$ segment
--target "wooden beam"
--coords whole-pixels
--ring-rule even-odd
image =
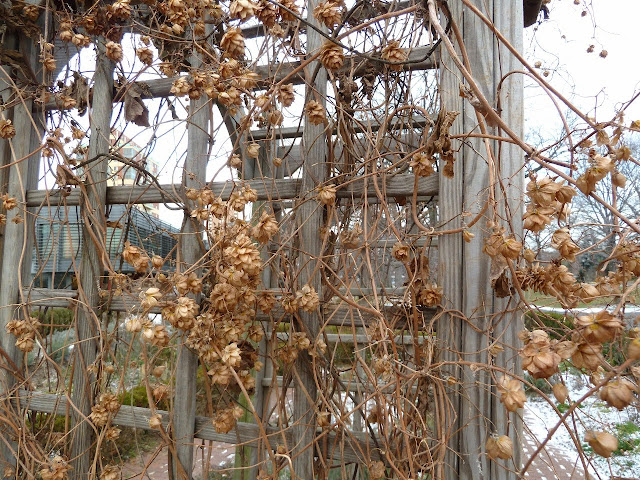
[[[26,317],[28,313],[20,308],[21,294],[20,286],[30,278],[34,236],[33,231],[34,218],[29,210],[24,207],[26,189],[37,187],[40,155],[36,153],[42,137],[41,122],[43,118],[41,110],[33,110],[34,101],[26,99],[4,113],[1,118],[11,119],[17,133],[12,139],[0,139],[0,159],[3,169],[2,177],[7,183],[0,186],[5,194],[19,201],[19,207],[6,211],[6,224],[2,229],[2,243],[0,272],[3,280],[0,284],[0,347],[5,356],[0,355],[0,399],[10,397],[16,378],[22,378],[23,359],[27,356],[16,347],[16,338],[6,332],[6,322]],[[23,34],[13,36],[7,35],[5,46],[13,47],[22,52],[27,63],[33,68],[38,64],[38,51],[34,41]],[[8,439],[19,433],[15,431],[7,432],[9,422],[0,422],[0,435],[8,441],[0,441],[0,464],[4,461],[13,466],[17,465],[14,453],[21,447]],[[5,91],[1,92],[6,100],[8,96],[5,92],[13,92],[13,85],[17,78],[8,75],[14,68],[2,68],[0,72],[0,83]],[[14,223],[20,216],[23,223]],[[5,411],[1,402],[0,411]]]
[[[304,115],[302,142],[303,149],[302,184],[302,196],[312,197],[298,205],[295,211],[296,222],[299,227],[298,288],[308,285],[323,299],[322,283],[317,266],[323,251],[323,244],[320,232],[324,226],[324,207],[314,194],[316,187],[325,185],[328,174],[328,136],[324,124],[315,124],[310,121],[308,115]],[[293,410],[293,425],[296,442],[292,446],[292,479],[315,479],[314,458],[317,452],[316,435],[318,396],[314,363],[307,352],[300,352],[295,362]],[[304,71],[305,91],[304,104],[315,100],[326,110],[327,81],[328,77],[327,71],[318,60],[310,63]],[[322,319],[318,312],[301,312],[299,316],[300,322],[295,326],[298,331],[305,332],[313,345],[319,336]],[[315,27],[307,30],[307,54],[314,54],[322,48],[325,39],[319,32],[328,30],[314,17],[308,19],[309,25]],[[308,0],[307,11],[313,12],[320,1]],[[352,64],[347,61],[344,67],[351,68]]]
[[[191,480],[193,473],[193,444],[196,422],[197,372],[199,364],[198,354],[186,346],[188,332],[183,332],[178,350],[175,382],[173,418],[173,437],[176,443],[176,453],[173,463],[173,480]],[[200,99],[192,99],[189,104],[189,116],[187,128],[188,143],[182,178],[182,190],[186,192],[191,188],[197,188],[206,183],[206,169],[208,161],[213,102],[204,94]],[[206,253],[202,247],[203,223],[191,216],[189,210],[185,210],[183,224],[178,241],[179,261],[176,271],[183,272],[193,269],[196,275],[202,276],[202,268],[194,268]],[[195,68],[201,67],[202,61],[200,54],[194,53],[191,57],[191,65]],[[195,208],[195,201],[186,201],[190,208]],[[197,294],[194,299],[198,302],[201,294]]]
[[[79,302],[78,297],[78,291],[74,290],[38,288],[24,288],[23,293],[25,304],[31,307],[45,306],[55,308],[75,308]],[[351,326],[355,317],[356,327],[369,325],[378,318],[367,312],[364,312],[343,303],[338,304],[328,303],[322,306],[321,314],[324,324],[335,326]],[[122,295],[113,298],[108,306],[109,311],[120,312],[133,312],[139,305],[140,300],[138,296],[124,292]],[[395,322],[399,329],[405,322],[405,312],[401,306],[383,306],[382,313],[391,323]],[[275,319],[290,320],[291,316],[285,313],[281,306],[277,305],[268,316],[258,311],[256,320],[267,323]],[[421,310],[426,322],[435,315],[437,309],[425,308]],[[151,313],[161,313],[161,307],[152,308]],[[167,297],[166,302],[171,300]]]
[[[91,411],[96,379],[90,368],[96,360],[98,349],[98,340],[101,336],[101,316],[97,308],[100,301],[100,281],[107,266],[103,262],[103,254],[106,250],[106,227],[105,223],[106,187],[108,160],[104,155],[87,169],[86,191],[88,196],[82,206],[83,224],[83,244],[78,275],[81,301],[78,305],[75,325],[78,339],[74,360],[72,398],[79,411],[74,410],[72,415],[74,426],[71,443],[71,475],[77,480],[83,480],[96,474],[92,460],[93,430],[87,418]],[[114,63],[105,56],[104,41],[96,41],[96,60],[93,102],[90,109],[91,133],[89,141],[89,157],[96,157],[109,151],[111,130],[113,77]]]
[[[117,186],[107,187],[107,204],[113,205],[120,204],[170,203],[184,202],[184,187],[179,184],[166,184],[159,187],[154,185],[138,186]],[[293,199],[300,195],[303,181],[299,179],[278,179],[262,178],[262,179],[246,181],[245,184],[256,190],[259,201],[279,201]],[[28,190],[26,197],[26,207],[41,207],[63,205],[77,207],[80,203],[80,193],[77,188],[70,191],[50,189],[52,190]],[[400,174],[390,177],[379,176],[376,180],[389,197],[402,196],[412,196],[415,179],[413,174]],[[372,178],[367,179],[368,185],[365,190],[364,179],[356,178],[349,185],[337,191],[337,198],[362,197],[366,192],[369,198],[376,197]],[[437,196],[440,182],[436,175],[425,178],[418,178],[417,195],[424,197]],[[208,184],[215,195],[227,201],[236,184],[240,186],[240,182],[225,181]]]
[[[262,140],[267,138],[284,139],[298,138],[302,137],[303,129],[296,127],[279,127],[277,128],[252,130],[249,137],[255,140]],[[424,116],[415,116],[410,119],[404,120],[393,120],[386,128],[387,131],[393,131],[410,129],[425,128],[429,122]],[[366,126],[374,132],[378,131],[381,126],[378,121],[370,119],[353,119],[353,129],[355,134],[367,133]],[[338,131],[334,129],[334,134]]]
[[[436,431],[448,432],[448,447],[439,471],[433,477],[448,479],[475,480],[489,478],[497,480],[512,480],[517,478],[521,438],[521,422],[516,415],[509,416],[493,386],[494,380],[488,372],[473,370],[454,364],[461,359],[480,364],[493,364],[521,375],[516,366],[518,355],[490,356],[487,347],[496,341],[506,345],[518,345],[517,332],[522,328],[517,316],[506,312],[516,310],[513,300],[507,310],[505,299],[497,298],[490,283],[491,259],[482,251],[486,239],[491,233],[486,227],[487,223],[498,218],[510,220],[503,225],[508,229],[513,226],[515,235],[520,235],[521,204],[512,200],[522,198],[522,167],[525,163],[522,152],[505,144],[490,144],[491,153],[482,139],[470,138],[452,148],[457,151],[453,178],[440,180],[448,186],[441,189],[439,206],[440,220],[447,230],[462,226],[463,214],[483,216],[470,230],[476,236],[470,243],[463,242],[461,234],[440,236],[439,242],[439,282],[443,289],[444,313],[437,324],[439,361],[452,362],[440,373],[457,379],[456,385],[446,385],[448,399],[444,399],[455,411],[442,413],[436,417]],[[450,2],[451,15],[458,23],[470,63],[467,67],[475,76],[483,94],[491,104],[496,104],[498,88],[500,93],[502,117],[518,134],[522,135],[522,80],[501,81],[503,73],[520,68],[512,55],[496,41],[493,29],[488,27],[469,9],[460,2]],[[440,92],[443,106],[448,111],[461,112],[450,131],[452,135],[479,131],[477,111],[460,97],[460,73],[448,52],[442,56]],[[495,22],[495,28],[506,36],[518,49],[522,47],[522,1],[495,0],[489,5],[483,0],[471,0],[476,7]],[[491,433],[509,434],[515,446],[514,457],[515,467],[508,468],[489,460],[484,447]],[[495,217],[491,210],[482,214],[492,188],[498,212]],[[507,192],[511,206],[509,213],[500,210],[505,201],[503,191]]]
[[[260,77],[257,88],[262,90],[270,85],[281,81],[299,67],[301,63],[297,61],[280,63],[275,74],[271,73],[273,67],[268,65],[255,67],[254,70]],[[145,82],[136,82],[144,85],[145,98],[161,98],[172,97],[171,89],[174,81],[179,77],[153,79]],[[424,58],[432,48],[431,46],[413,48],[409,54],[408,60],[415,63],[409,63],[404,66],[404,71],[414,71],[427,70],[435,68],[435,62],[430,58]],[[352,74],[356,77],[365,74],[371,67],[379,69],[383,68],[382,62],[375,66],[375,62],[355,55],[345,57],[344,67],[336,72]],[[54,99],[45,103],[45,110],[50,111],[63,109]],[[304,83],[302,70],[290,78],[290,83],[299,84]],[[114,89],[114,99],[118,102],[122,101],[122,96],[118,96]],[[357,65],[352,72],[352,64]]]
[[[225,443],[233,445],[240,443],[252,446],[256,444],[260,434],[258,426],[254,424],[238,422],[235,429],[231,432],[225,434],[219,433],[214,429],[211,418],[202,416],[195,416],[195,438]],[[63,395],[19,390],[20,407],[32,411],[65,416],[70,411],[68,398]],[[150,430],[149,419],[155,412],[161,416],[163,425],[166,429],[169,421],[169,412],[161,410],[152,411],[147,408],[128,406],[123,405],[112,420],[113,425]],[[360,455],[359,451],[370,452],[373,460],[380,460],[381,457],[373,442],[364,435],[358,432],[348,432],[347,436],[352,438],[345,440],[344,451],[334,453],[337,460],[343,459],[347,462],[367,464],[370,460]],[[294,438],[290,429],[267,426],[266,430],[270,440],[270,444],[275,448],[279,445],[286,444],[290,445],[294,443]],[[336,434],[330,434],[329,438],[334,441]]]

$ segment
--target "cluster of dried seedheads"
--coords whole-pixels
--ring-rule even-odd
[[[172,395],[161,355],[182,342],[198,355],[209,389],[224,393],[208,406],[214,429],[220,433],[230,433],[246,412],[237,399],[256,392],[255,374],[268,360],[257,348],[266,334],[275,346],[266,354],[278,370],[289,371],[300,357],[311,358],[317,371],[332,378],[336,385],[324,384],[327,395],[317,407],[316,422],[324,431],[339,432],[346,430],[346,407],[330,397],[341,380],[336,368],[337,348],[328,347],[323,331],[315,339],[291,323],[283,341],[276,331],[284,317],[299,319],[301,313],[317,312],[330,301],[309,284],[298,284],[294,263],[282,253],[284,285],[276,291],[263,285],[265,270],[274,268],[275,258],[263,253],[292,233],[286,218],[259,204],[257,191],[242,180],[243,158],[234,152],[224,161],[240,178],[225,198],[207,187],[187,189],[182,205],[190,219],[203,227],[200,237],[207,253],[193,265],[175,262],[171,273],[164,267],[170,260],[127,242],[119,256],[136,271],[134,276],[108,271],[109,296],[136,297],[123,322],[126,344],[141,340],[145,357],[144,373],[155,377],[147,392],[155,407]],[[542,165],[528,173],[522,237],[507,228],[509,222],[496,216],[497,206],[489,204],[484,239],[475,238],[469,225],[451,232],[423,229],[425,239],[443,235],[461,235],[465,242],[483,242],[482,250],[491,260],[491,283],[497,297],[519,297],[524,303],[532,293],[553,297],[568,311],[561,332],[542,323],[520,333],[521,345],[491,345],[490,354],[496,356],[508,349],[517,350],[525,371],[535,380],[550,380],[555,399],[576,408],[583,399],[572,399],[558,372],[568,364],[590,377],[592,394],[619,411],[638,403],[640,329],[625,326],[620,305],[584,315],[572,315],[573,307],[603,298],[624,301],[640,276],[640,230],[617,211],[616,242],[607,265],[592,282],[578,280],[573,267],[581,253],[571,221],[571,204],[576,195],[596,196],[597,187],[607,179],[615,190],[628,187],[620,166],[636,161],[623,139],[640,129],[637,121],[626,127],[622,115],[605,125],[588,119],[588,132],[576,145],[585,162],[560,170],[542,156],[527,150],[532,162]],[[231,115],[243,114],[239,127],[247,131],[252,124],[269,130],[282,125],[298,94],[291,80],[270,83],[259,75],[241,26],[256,21],[264,28],[268,41],[294,56],[304,9],[292,0],[235,0],[221,3],[210,0],[119,0],[82,6],[82,2],[58,2],[46,8],[17,1],[7,13],[10,23],[38,41],[42,78],[21,89],[21,95],[68,110],[86,111],[92,92],[87,79],[77,72],[69,82],[55,82],[50,73],[59,72],[54,49],[72,47],[80,51],[95,44],[113,63],[125,62],[124,34],[135,33],[135,56],[145,70],[172,78],[171,95],[181,99],[213,99]],[[421,440],[433,435],[430,406],[437,385],[455,385],[459,380],[443,376],[435,363],[431,340],[438,342],[432,324],[414,323],[426,333],[409,349],[402,350],[394,343],[395,327],[385,316],[386,300],[358,303],[347,295],[340,299],[376,318],[366,329],[369,343],[345,362],[364,371],[375,392],[364,400],[367,427],[375,426],[389,444],[382,447],[391,456],[401,451],[399,437],[418,454],[397,461],[397,475],[432,468],[428,443],[425,454]],[[325,0],[308,13],[329,30],[324,45],[312,55],[328,70],[340,99],[373,99],[377,78],[396,78],[408,62],[410,52],[403,40],[388,38],[361,55],[373,55],[385,68],[374,74],[369,67],[359,79],[339,77],[353,48],[341,42],[340,30],[363,22],[357,10],[338,0]],[[337,293],[365,278],[363,272],[344,267],[354,255],[368,256],[375,236],[353,207],[336,195],[348,180],[339,174],[307,194],[325,211],[326,226],[320,232],[328,252],[320,268],[326,287]],[[446,299],[430,264],[428,248],[417,247],[416,234],[397,233],[398,218],[383,210],[393,203],[400,213],[405,199],[380,198],[383,229],[397,236],[387,255],[404,267],[406,294],[393,305],[415,319],[426,308],[446,308]],[[464,140],[449,133],[459,113],[438,106],[434,120],[429,119],[420,146],[402,154],[395,164],[376,159],[376,168],[413,173],[418,180],[440,174],[444,182],[454,176],[454,163]],[[40,149],[43,157],[57,161],[56,182],[66,191],[81,186],[86,177],[80,166],[88,155],[84,130],[72,122],[68,129],[50,128]],[[121,432],[111,423],[121,408],[119,386],[100,377],[99,391],[88,418],[105,440],[116,442]],[[508,412],[520,412],[527,400],[522,382],[530,383],[517,371],[496,371],[492,388]],[[35,315],[10,321],[5,328],[25,355],[46,341],[45,328]],[[139,86],[122,77],[116,85],[124,102],[126,120],[147,127],[150,119]],[[315,98],[306,98],[301,113],[311,125],[335,125],[337,115]],[[487,437],[485,454],[495,461],[512,459],[515,438],[498,434]],[[609,458],[618,447],[617,438],[607,431],[589,431],[584,438],[596,454]],[[64,457],[55,454],[43,461],[38,471],[43,480],[65,480],[71,468]],[[464,86],[461,93],[488,127],[501,126],[496,112],[487,109],[477,93]],[[111,366],[106,349],[99,365],[91,365],[92,373],[125,375],[126,365]],[[262,143],[249,140],[242,146],[245,157],[258,160],[263,152]],[[0,138],[10,140],[19,135],[10,119],[0,119]],[[383,478],[389,465],[376,460],[368,464],[370,478]],[[25,208],[16,198],[3,194],[3,211]],[[102,468],[101,480],[119,479],[119,468],[107,465]],[[163,415],[154,412],[148,426],[164,433]],[[548,231],[547,244],[533,248],[530,238]],[[365,158],[351,170],[373,174]],[[18,228],[24,217],[17,214],[6,228]],[[268,158],[275,169],[283,165],[282,157]],[[615,349],[625,357],[614,364],[610,356]],[[42,36],[41,21],[47,18],[48,38]],[[395,398],[382,390],[395,384]],[[343,269],[344,279],[331,269],[337,265]],[[473,368],[491,370],[495,365],[487,363]],[[6,224],[6,214],[0,214],[0,226]]]

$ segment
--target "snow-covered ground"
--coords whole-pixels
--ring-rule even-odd
[[[580,443],[585,447],[584,436],[586,430],[604,431],[620,436],[616,427],[631,421],[628,425],[640,425],[640,412],[633,405],[621,412],[614,408],[610,408],[596,396],[592,396],[583,402],[567,420],[567,424],[571,427],[575,425]],[[609,460],[585,451],[590,465],[589,472],[596,478],[606,480],[616,476],[626,478],[640,477],[640,445],[632,452],[622,455],[614,455]],[[551,429],[557,425],[559,417],[547,402],[537,395],[530,395],[525,406],[524,421],[532,436],[539,442],[545,439]],[[578,458],[578,451],[567,429],[562,425],[555,433],[548,444],[554,450],[562,453],[578,465],[582,465]],[[563,374],[572,401],[580,399],[589,389],[588,379],[585,375]],[[640,431],[623,436],[627,440],[640,439]]]

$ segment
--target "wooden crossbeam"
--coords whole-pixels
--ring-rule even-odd
[[[304,84],[304,74],[302,70],[291,76],[292,72],[300,67],[300,61],[279,63],[276,71],[272,73],[273,65],[255,66],[254,71],[261,77],[257,88],[262,89],[273,83],[277,83],[289,76],[288,82],[296,84]],[[343,73],[359,77],[372,67],[378,72],[384,68],[382,63],[375,65],[370,61],[356,55],[346,56],[343,68],[335,72],[339,74]],[[144,84],[144,98],[164,98],[172,96],[171,90],[173,83],[178,77],[155,79],[137,83]],[[404,71],[414,71],[427,70],[436,68],[435,62],[430,58],[425,58],[432,48],[431,46],[413,48],[408,57],[408,63],[404,67]],[[49,111],[62,109],[55,99],[45,102],[45,110]],[[120,102],[124,99],[114,91],[114,101]]]
[[[251,131],[249,135],[252,140],[260,140],[268,138],[285,139],[297,138],[302,137],[303,131],[301,127],[283,127],[285,128],[267,129],[259,129]],[[404,130],[412,128],[425,128],[429,122],[424,116],[415,116],[411,118],[402,120],[394,119],[387,126],[387,131],[391,131]],[[368,133],[363,126],[370,127],[371,131],[375,132],[379,130],[381,126],[379,122],[368,119],[353,119],[353,132],[357,134]]]
[[[107,204],[173,203],[184,198],[184,190],[180,184],[166,184],[159,187],[154,185],[132,186],[117,186],[107,187]],[[258,201],[278,201],[297,198],[301,193],[302,179],[277,179],[264,178],[243,182],[257,191]],[[80,192],[77,188],[70,191],[57,189],[49,190],[28,190],[26,197],[27,207],[55,206],[59,205],[76,206],[80,204]],[[378,184],[388,197],[403,196],[411,196],[414,188],[415,176],[411,174],[400,174],[389,178],[383,184],[383,176],[377,179]],[[362,197],[366,192],[368,197],[376,197],[373,181],[369,178],[367,188],[362,178],[358,178],[347,186],[336,191],[338,198]],[[434,196],[438,195],[439,181],[436,175],[425,178],[419,178],[417,184],[417,195],[422,196]],[[230,181],[214,182],[208,185],[215,195],[221,196],[223,200],[227,200],[234,187],[234,182]]]
[[[343,382],[347,388],[346,390],[353,393],[357,392],[362,393],[368,393],[385,395],[394,394],[399,386],[396,381],[385,382],[381,380],[380,383],[374,384],[370,382],[364,382],[353,380],[343,379]],[[283,376],[277,376],[275,383],[272,377],[265,377],[262,381],[262,386],[267,388],[274,387],[283,388],[285,380]],[[411,393],[415,393],[418,387],[414,384],[408,389]]]
[[[34,307],[43,306],[55,308],[74,308],[78,303],[77,290],[37,288],[24,288],[23,293],[26,304]],[[378,317],[345,304],[330,304],[323,304],[322,315],[327,325],[338,326],[351,325],[355,322],[357,326],[368,326],[378,319]],[[120,297],[114,298],[109,305],[109,311],[122,312],[130,312],[139,306],[140,299],[135,295],[123,293]],[[401,326],[405,324],[405,311],[400,306],[386,306],[381,310],[384,317],[391,323]],[[280,306],[276,306],[269,316],[259,312],[256,316],[257,321],[268,322],[273,318],[286,320],[291,317],[283,311]],[[426,320],[435,314],[436,309],[423,309],[421,312]],[[153,308],[150,313],[161,313],[161,308]]]
[[[365,345],[372,342],[371,337],[365,334],[339,333],[326,333],[326,339],[329,344],[341,343],[344,344],[354,344],[356,343]],[[397,335],[392,338],[393,343],[397,345],[412,345],[414,342],[413,336],[406,334],[402,335]],[[276,337],[280,340],[288,340],[288,334],[284,332],[278,332]],[[427,337],[423,336],[417,338],[419,344],[423,344]],[[271,334],[268,332],[266,337],[270,338]]]
[[[213,427],[211,418],[202,416],[195,416],[195,438],[231,444],[245,444],[251,446],[255,446],[261,435],[259,425],[239,422],[233,431],[225,434],[219,433]],[[67,415],[72,409],[66,396],[60,395],[20,390],[19,395],[20,407],[32,411],[58,415]],[[148,408],[136,407],[123,405],[112,421],[114,425],[151,430],[149,419],[154,414],[161,415],[164,429],[169,424],[170,418],[169,412],[161,410],[152,410]],[[381,456],[374,443],[365,434],[349,431],[343,450],[335,453],[337,460],[342,459],[346,462],[361,463],[367,463],[368,459],[357,452],[371,453],[372,459],[380,460]],[[286,444],[291,447],[294,443],[294,439],[290,430],[267,426],[265,428],[272,448]],[[335,441],[336,433],[329,434],[330,441]]]

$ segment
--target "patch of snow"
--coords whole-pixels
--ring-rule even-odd
[[[608,432],[617,436],[615,426],[630,421],[638,426],[639,412],[632,406],[620,412],[614,408],[610,408],[595,395],[584,401],[566,420],[566,425],[577,433],[577,439],[584,448],[584,435],[587,430],[596,430]],[[636,451],[606,459],[594,454],[585,454],[590,473],[599,479],[608,479],[613,476],[632,477],[640,475],[640,447]],[[524,422],[529,433],[536,445],[545,440],[553,428],[559,423],[560,419],[552,407],[542,397],[531,396],[525,405]],[[569,460],[579,466],[581,462],[578,458],[578,450],[566,426],[561,425],[555,432],[547,444],[554,451],[564,453]],[[567,373],[563,375],[569,392],[569,398],[574,401],[580,399],[590,388],[587,376]],[[640,438],[640,431],[626,438],[631,439]]]

